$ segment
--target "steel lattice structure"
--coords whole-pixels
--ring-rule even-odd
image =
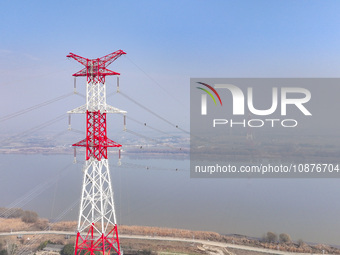
[[[83,168],[84,175],[83,177],[82,192],[75,249],[75,255],[80,254],[96,254],[94,253],[109,254],[115,253],[122,255],[123,253],[120,247],[114,205],[114,200],[110,177],[107,151],[108,147],[121,147],[121,145],[111,140],[107,136],[107,132],[106,117],[107,113],[120,113],[125,114],[126,112],[106,104],[106,87],[105,78],[109,75],[118,75],[120,74],[105,68],[126,52],[119,50],[101,58],[93,59],[89,59],[70,53],[67,57],[72,58],[86,67],[72,75],[76,77],[81,76],[86,76],[87,81],[86,92],[86,104],[68,112],[69,113],[86,113],[86,138],[72,146],[80,146],[86,148],[86,161]]]

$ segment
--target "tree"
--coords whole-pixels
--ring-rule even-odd
[[[50,240],[47,240],[41,243],[40,244],[37,249],[38,250],[42,250],[49,244],[57,244],[57,243]]]
[[[10,209],[11,214],[10,214],[9,218],[18,218],[22,217],[24,211],[20,208],[12,208],[14,209]]]
[[[18,247],[17,246],[16,244],[9,241],[7,241],[7,254],[10,255],[15,255]]]
[[[8,255],[7,251],[5,250],[1,250],[0,253],[0,255]]]
[[[37,220],[34,224],[34,227],[40,230],[43,230],[48,228],[48,222],[49,224],[48,220],[40,219],[41,220]]]
[[[145,249],[140,252],[139,253],[139,254],[144,255],[152,255],[152,251],[151,250],[147,250]]]
[[[268,242],[277,242],[278,239],[277,234],[276,234],[273,232],[267,232],[267,238],[266,238]]]
[[[301,239],[299,239],[297,244],[298,244],[299,247],[301,247],[305,245],[304,241]]]
[[[41,243],[40,244],[37,249],[37,250],[41,250],[45,248],[49,242],[49,240],[47,240]]]
[[[291,237],[289,235],[285,233],[281,233],[279,236],[279,239],[280,243],[290,243],[291,241]]]
[[[65,245],[61,251],[61,255],[74,255],[74,245],[72,244],[68,244],[66,245]]]
[[[0,217],[3,218],[20,218],[22,216],[23,210],[19,208],[7,208],[1,207],[0,210]]]
[[[22,216],[21,218],[23,222],[28,223],[33,223],[37,222],[38,218],[38,214],[36,212],[30,211],[24,211]]]

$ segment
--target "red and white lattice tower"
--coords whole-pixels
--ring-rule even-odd
[[[87,80],[86,93],[86,104],[68,112],[69,113],[86,113],[86,139],[72,145],[86,148],[86,160],[83,169],[84,174],[82,186],[82,192],[75,249],[75,255],[80,254],[115,254],[122,255],[118,236],[117,223],[115,213],[113,191],[110,177],[107,151],[109,147],[121,147],[121,145],[107,138],[107,132],[106,117],[107,113],[121,113],[125,114],[126,112],[111,106],[106,103],[106,87],[105,78],[109,75],[118,75],[120,74],[105,68],[119,57],[125,53],[122,49],[101,58],[93,59],[89,59],[70,53],[67,57],[74,59],[86,67],[72,75],[76,77],[81,76],[85,76]]]

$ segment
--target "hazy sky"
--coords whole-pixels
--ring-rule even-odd
[[[90,58],[96,58],[120,49],[127,51],[127,57],[122,57],[109,67],[121,73],[121,90],[166,118],[189,130],[189,77],[338,77],[340,60],[339,1],[193,1],[179,1],[29,1],[0,1],[0,50],[1,98],[0,103],[2,116],[72,91],[73,83],[72,74],[81,69],[81,65],[72,60],[66,60],[66,55],[71,52]],[[17,128],[18,124],[26,121],[39,123],[57,116],[83,103],[83,98],[73,97],[40,110],[37,114],[27,115],[19,120],[5,123],[7,128]],[[111,104],[129,111],[130,116],[148,119],[160,128],[175,130],[139,109],[119,95],[108,100]],[[84,79],[77,81],[79,91],[84,92]],[[113,91],[114,79],[108,80],[108,87]]]
[[[191,77],[340,77],[340,1],[286,0],[229,1],[225,0],[141,1],[19,1],[1,0],[0,8],[0,117],[73,91],[73,74],[83,67],[78,63],[65,57],[70,52],[89,58],[96,58],[120,49],[127,52],[108,68],[121,73],[121,90],[168,120],[189,131],[189,86]],[[274,215],[279,210],[289,210],[288,219],[295,217],[304,224],[293,237],[333,242],[339,228],[319,211],[319,216],[308,221],[304,215],[294,215],[298,212],[290,202],[294,191],[298,194],[298,199],[307,204],[304,213],[323,202],[320,207],[330,213],[335,214],[340,205],[336,197],[338,180],[328,180],[333,184],[327,187],[327,180],[321,180],[328,189],[320,189],[320,193],[313,195],[306,194],[302,181],[288,180],[276,194],[268,193],[259,204],[251,185],[242,182],[248,188],[243,195],[230,197],[242,205],[231,207],[235,214],[245,213],[244,219],[251,219],[251,209],[258,210],[258,216],[264,208],[270,208],[267,213]],[[73,96],[64,100],[0,124],[0,134],[17,133],[54,118],[84,103],[84,98]],[[110,104],[128,111],[129,115],[143,122],[151,123],[157,128],[176,133],[175,129],[132,104],[119,94],[107,99]],[[324,234],[332,227],[331,238],[322,240],[302,232],[303,226],[308,226],[307,231],[311,234],[317,232],[311,228],[316,219],[325,222]],[[192,199],[197,201],[197,212],[202,208],[199,194],[193,189]],[[233,232],[258,234],[249,230],[251,226],[247,224],[240,230],[228,229]],[[58,132],[67,128],[66,120],[51,128]],[[108,92],[114,92],[115,83],[113,78],[108,78]],[[253,181],[264,190],[272,185],[269,180],[262,185],[261,181]],[[77,85],[80,92],[84,93],[85,79],[79,79]],[[307,182],[309,190],[316,191],[314,182]],[[193,185],[198,184],[187,177],[181,181],[187,181]],[[114,123],[122,129],[122,119]],[[248,201],[253,201],[250,210],[246,205]],[[203,192],[202,185],[197,185],[198,192]],[[214,206],[215,200],[209,198],[210,206]],[[286,185],[290,193],[281,192]],[[218,180],[222,188],[227,182]],[[228,207],[231,202],[219,205]],[[248,222],[256,224],[256,218]],[[188,215],[187,220],[196,220]],[[224,219],[222,213],[218,219]],[[272,217],[272,222],[279,222]],[[270,230],[266,225],[265,231]]]

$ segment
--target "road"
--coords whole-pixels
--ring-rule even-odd
[[[291,255],[295,254],[304,255],[312,255],[309,253],[294,253],[281,251],[262,248],[253,247],[241,245],[217,242],[205,240],[193,239],[182,238],[172,237],[148,236],[136,235],[126,235],[122,234],[118,236],[122,239],[137,239],[150,240],[169,241],[173,241],[193,243],[224,248],[228,248],[239,249],[249,251],[281,255]],[[66,235],[75,236],[76,234],[75,232],[61,231],[31,231],[29,232],[21,231],[19,232],[6,232],[0,233],[0,236],[8,236],[31,235],[46,235],[44,234]],[[322,255],[320,254],[313,254],[316,255]]]

